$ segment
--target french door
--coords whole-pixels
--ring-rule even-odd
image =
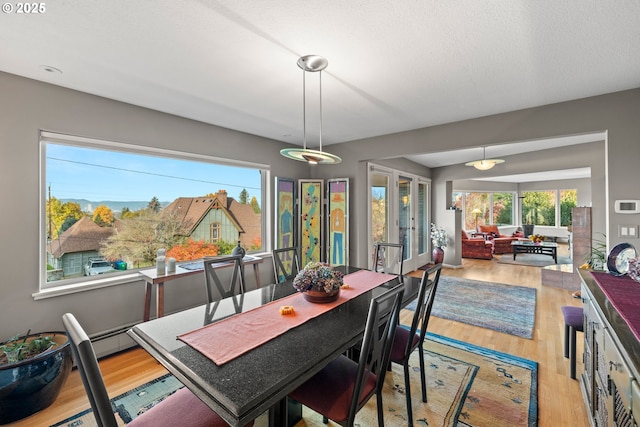
[[[429,251],[429,202],[430,181],[425,178],[386,168],[369,165],[369,210],[368,214],[369,222],[369,259],[371,264],[373,259],[375,243],[382,242],[401,243],[404,247],[404,261],[403,270],[408,272],[416,269],[430,260]]]

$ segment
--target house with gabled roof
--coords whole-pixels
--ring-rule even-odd
[[[99,252],[102,242],[112,235],[114,231],[114,227],[102,227],[93,222],[89,217],[83,217],[75,223],[47,245],[47,262],[53,267],[53,271],[62,272],[62,277],[68,277],[82,274],[83,265],[92,257],[99,256]]]
[[[239,241],[244,248],[250,248],[261,240],[261,215],[255,212],[252,205],[240,203],[233,198],[228,196],[226,190],[220,190],[211,196],[203,197],[180,197],[167,206],[164,211],[168,214],[173,215],[185,226],[185,235],[196,241],[204,241],[208,243],[226,242],[231,243]]]

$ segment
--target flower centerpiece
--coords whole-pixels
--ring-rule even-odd
[[[534,234],[529,236],[529,239],[535,243],[539,243],[543,242],[546,238],[544,235]]]
[[[434,223],[431,223],[431,237],[433,248],[432,254],[434,263],[439,264],[443,262],[444,253],[444,249],[447,245],[448,241],[447,233],[445,229],[441,227],[437,227]]]
[[[293,285],[296,290],[302,293],[305,298],[310,301],[319,303],[330,302],[337,299],[343,282],[343,273],[333,269],[327,263],[317,262],[309,262],[303,269],[299,271],[293,281]]]

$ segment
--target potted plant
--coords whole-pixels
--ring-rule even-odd
[[[49,406],[55,401],[72,368],[71,348],[67,336],[64,332],[48,332],[33,334],[29,331],[25,334],[15,336],[0,344],[0,424],[6,424],[24,418]]]
[[[332,269],[329,264],[320,262],[309,262],[296,276],[293,281],[293,285],[295,289],[303,294],[304,298],[311,302],[320,303],[327,303],[336,300],[339,296],[340,290],[343,283],[343,273]]]

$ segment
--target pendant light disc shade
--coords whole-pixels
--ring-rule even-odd
[[[336,164],[342,161],[340,157],[326,152],[315,150],[299,148],[287,148],[280,151],[281,155],[290,159],[307,162],[311,164]]]
[[[479,170],[488,170],[492,168],[497,164],[504,163],[505,161],[501,159],[483,159],[465,163],[466,166],[472,166]]]
[[[483,160],[478,160],[472,161],[465,163],[465,166],[471,166],[479,170],[488,170],[492,168],[497,164],[505,163],[505,160],[501,159],[486,159],[486,147],[483,147]]]

